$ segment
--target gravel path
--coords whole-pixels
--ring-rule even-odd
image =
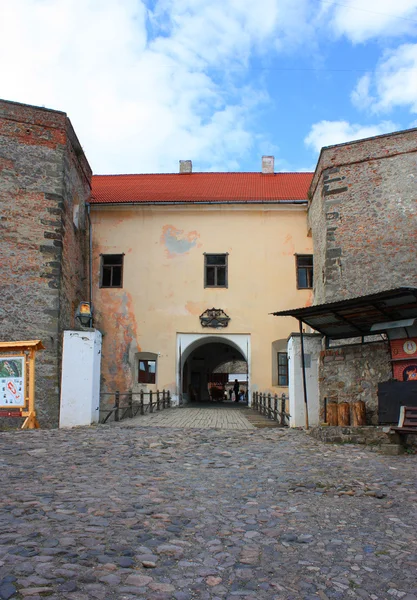
[[[79,429],[0,433],[1,502],[0,507],[0,600],[19,599],[121,600],[310,599],[356,598],[417,600],[417,486],[417,456],[387,457],[354,445],[325,445],[296,430],[225,430],[127,427],[122,424]]]

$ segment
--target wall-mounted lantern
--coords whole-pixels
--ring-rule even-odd
[[[75,315],[78,320],[83,327],[92,327],[93,312],[92,305],[88,302],[80,302]]]

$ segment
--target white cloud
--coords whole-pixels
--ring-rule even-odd
[[[417,44],[404,44],[385,56],[378,68],[375,77],[375,82],[377,101],[374,107],[375,111],[388,111],[395,107],[402,106],[409,107],[412,112],[417,113]]]
[[[324,120],[314,124],[304,141],[307,146],[318,152],[322,147],[370,137],[394,131],[398,129],[395,123],[388,121],[384,121],[378,124],[365,126],[357,124],[352,124],[346,121],[328,121]]]
[[[370,108],[373,113],[389,112],[398,107],[407,107],[412,113],[417,113],[417,44],[404,44],[393,50],[386,52],[372,77],[368,75],[362,76],[351,96],[353,104],[359,108]]]
[[[340,4],[336,2],[333,6],[329,6],[330,25],[337,36],[346,36],[352,43],[362,43],[370,39],[381,36],[392,37],[417,32],[417,0],[368,0],[362,3],[357,0],[343,0]]]
[[[246,81],[246,66],[253,55],[275,48],[280,38],[298,40],[304,22],[303,11],[308,11],[308,0],[301,0],[297,23],[291,0],[174,0],[159,0],[151,10],[142,0],[3,0],[0,24],[0,58],[1,62],[0,97],[66,111],[71,119],[95,172],[177,171],[179,159],[192,158],[198,169],[237,169],[240,161],[260,141],[252,131],[253,114],[269,100],[261,85],[262,74],[256,74],[250,86]]]
[[[364,10],[351,10],[339,4],[302,0],[176,0],[90,0],[2,0],[0,11],[0,58],[1,62],[0,97],[67,111],[95,172],[124,172],[177,171],[179,159],[192,158],[196,169],[224,170],[239,169],[242,162],[251,152],[265,153],[263,149],[280,140],[268,140],[265,134],[254,131],[256,118],[271,101],[265,91],[264,81],[280,76],[274,71],[276,56],[292,56],[301,49],[320,63],[319,47],[324,35],[347,35],[353,42],[381,34],[396,34],[415,26],[411,21],[375,16],[374,11],[416,18],[417,0],[369,0]],[[407,52],[404,46],[385,57],[380,66],[377,79],[368,74],[362,77],[351,96],[356,107],[384,110],[399,104],[415,107],[415,47],[410,44]],[[328,133],[360,136],[361,126],[347,123],[343,126],[327,127]],[[266,70],[246,70],[259,55]],[[317,129],[315,124],[307,139],[312,139],[326,128]],[[278,156],[275,164],[285,166],[285,161]],[[353,0],[344,0],[340,4],[353,4]]]
[[[355,88],[351,94],[351,101],[357,108],[362,109],[369,107],[372,103],[374,99],[370,96],[371,76],[369,73],[360,78]]]

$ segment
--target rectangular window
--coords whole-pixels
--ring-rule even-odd
[[[205,287],[227,287],[228,283],[227,272],[227,254],[205,254]]]
[[[124,256],[122,254],[114,255],[101,255],[101,270],[100,287],[105,288],[113,287],[120,288],[122,287],[123,261]]]
[[[279,352],[278,355],[278,386],[288,386],[288,357],[287,353]]]
[[[156,382],[156,360],[139,360],[138,377],[138,383],[153,384]]]
[[[298,289],[308,289],[313,288],[313,255],[296,255],[297,275],[297,285]]]

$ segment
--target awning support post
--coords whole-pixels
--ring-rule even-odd
[[[305,427],[308,431],[309,427],[308,408],[307,395],[306,379],[305,364],[304,345],[303,330],[302,326],[303,324],[301,320],[299,320],[300,341],[301,343],[301,361],[302,365],[303,387],[304,396],[305,414]]]

